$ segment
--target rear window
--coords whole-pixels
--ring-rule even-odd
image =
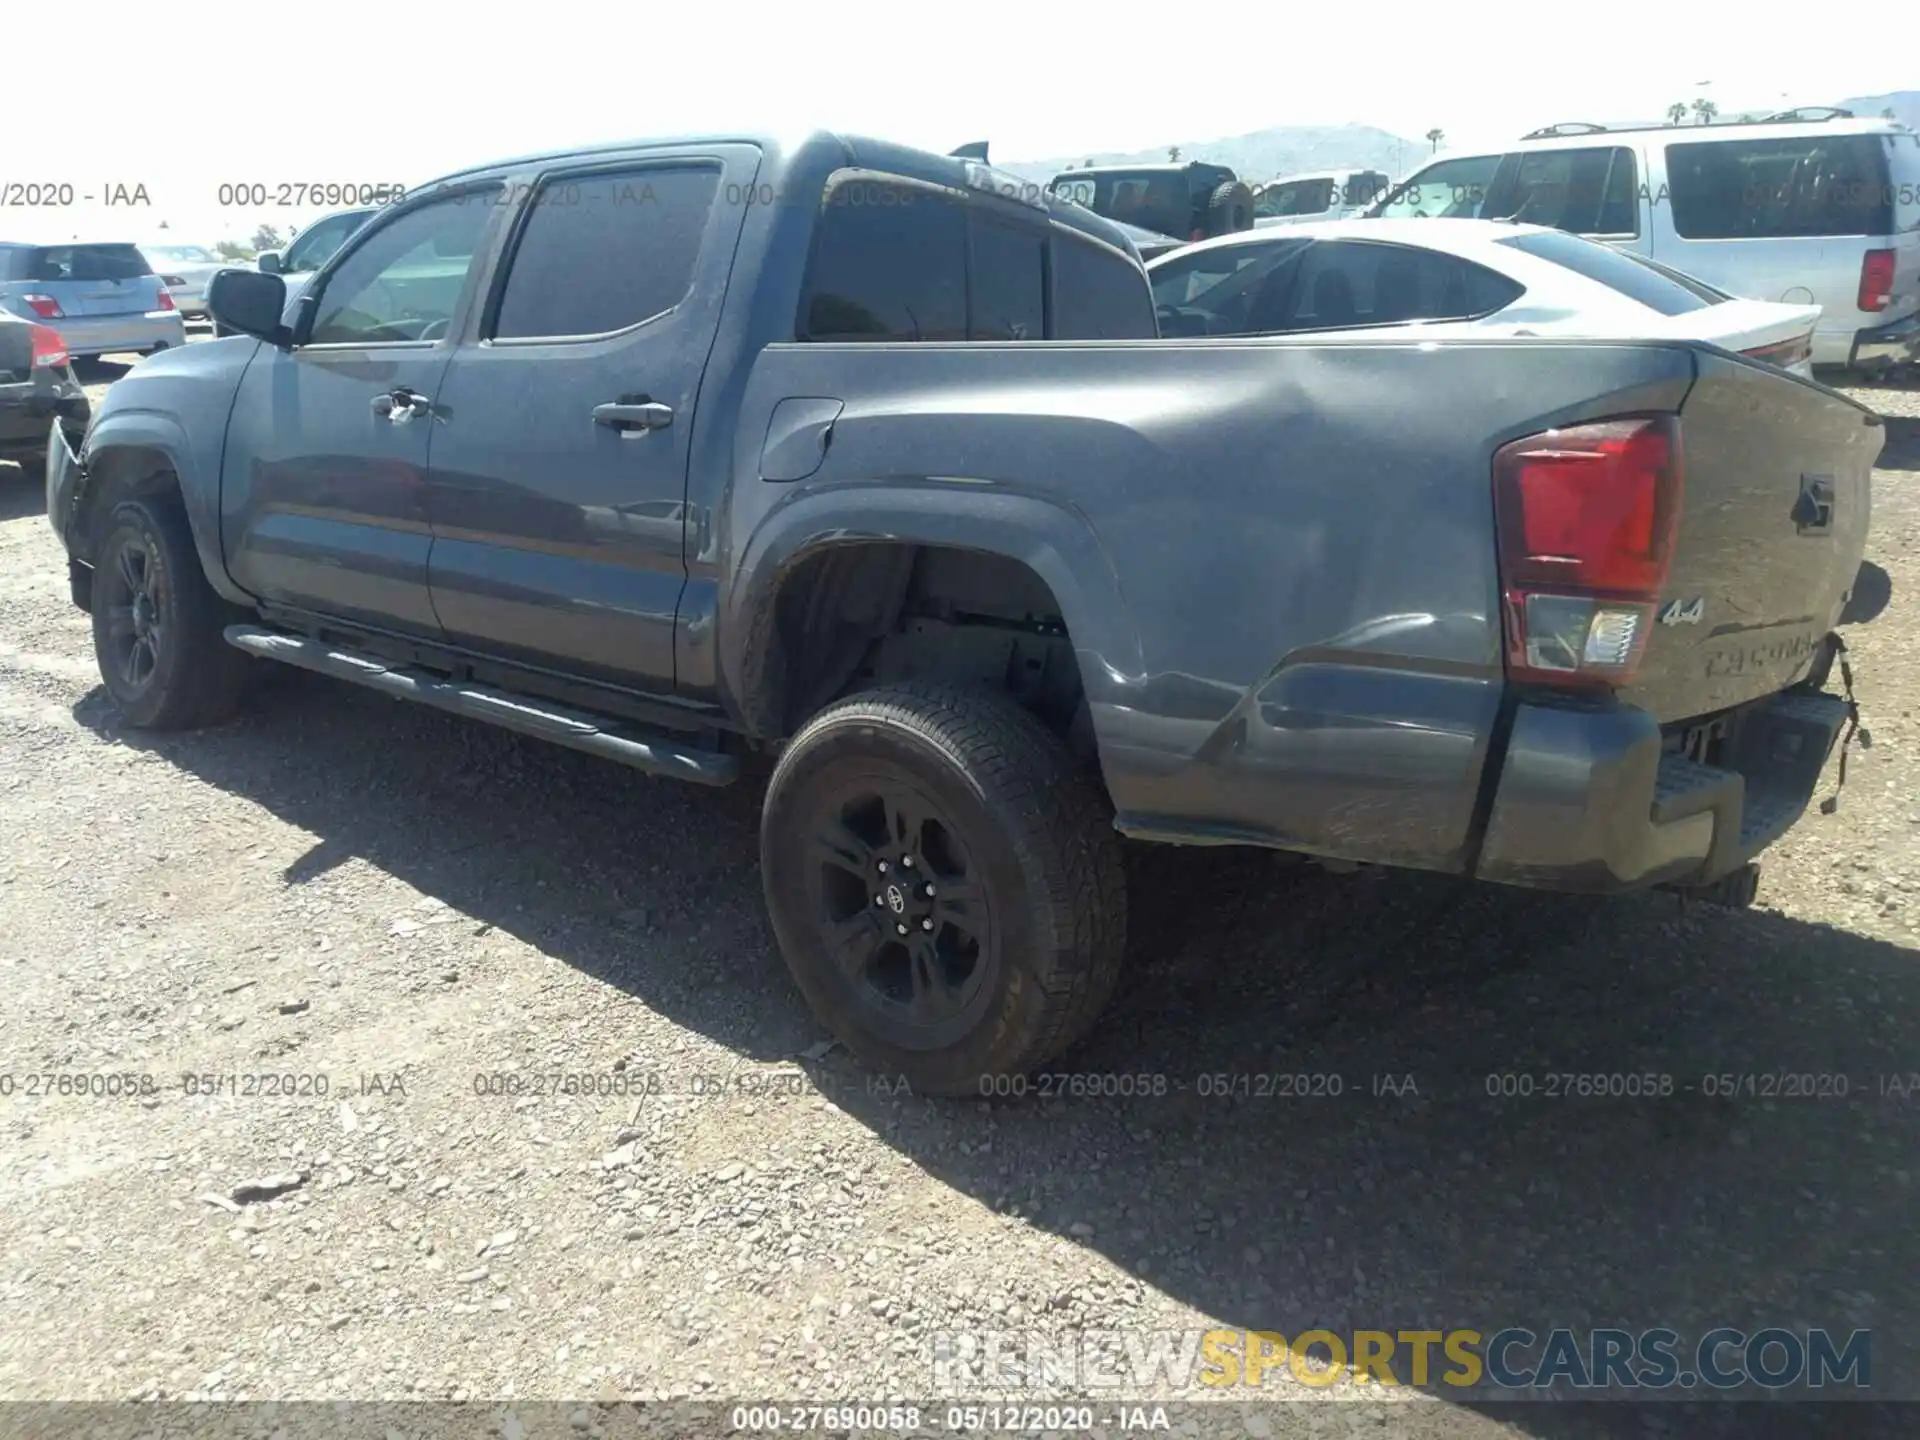
[[[1609,247],[1571,234],[1553,233],[1510,236],[1495,243],[1561,266],[1667,316],[1686,314],[1719,302],[1712,291],[1680,279]]]
[[[1879,135],[1812,135],[1668,144],[1667,148],[1668,191],[1676,234],[1685,239],[1775,238],[1865,235],[1878,236],[1893,233],[1894,196],[1889,181],[1885,142]]]
[[[125,280],[151,275],[153,271],[139,250],[131,244],[94,244],[35,248],[29,251],[24,272],[19,278],[44,282]]]

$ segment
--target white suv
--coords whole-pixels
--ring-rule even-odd
[[[1382,197],[1389,188],[1389,176],[1378,170],[1341,170],[1287,176],[1254,188],[1254,213],[1256,229],[1347,218],[1356,215]]]
[[[1811,358],[1816,365],[1874,366],[1920,359],[1920,137],[1891,120],[1857,120],[1844,111],[1794,111],[1759,122],[1633,128],[1567,124],[1533,132],[1506,150],[1449,153],[1407,177],[1366,212],[1373,217],[1442,216],[1505,219],[1549,225],[1639,253],[1740,297],[1822,306]]]

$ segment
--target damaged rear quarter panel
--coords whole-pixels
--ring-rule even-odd
[[[1481,774],[1504,690],[1490,478],[1493,448],[1523,433],[1612,414],[1677,408],[1694,372],[1686,345],[1534,341],[1435,345],[1309,337],[1292,339],[1079,343],[772,346],[761,357],[742,412],[742,434],[759,435],[782,395],[834,396],[846,402],[819,470],[795,485],[736,478],[725,523],[733,554],[753,557],[721,611],[727,670],[740,676],[756,577],[821,538],[890,533],[877,492],[971,496],[945,541],[1027,558],[1053,585],[1076,649],[1107,783],[1124,829],[1161,838],[1239,840],[1451,871],[1465,866]],[[941,544],[941,529],[929,520],[904,537]],[[1048,534],[1082,526],[1089,534],[1071,546]],[[1062,521],[1021,522],[1037,505]]]

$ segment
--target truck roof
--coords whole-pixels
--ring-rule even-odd
[[[1123,228],[1083,208],[1052,196],[1041,182],[1028,181],[976,159],[940,154],[883,140],[818,129],[784,134],[765,132],[714,132],[635,139],[524,154],[440,175],[422,188],[561,163],[704,145],[745,144],[760,149],[765,157],[757,181],[780,194],[787,175],[817,173],[823,178],[834,170],[849,167],[866,168],[955,189],[999,194],[1047,214],[1052,221],[1133,255],[1137,252]],[[1177,173],[1190,167],[1179,165],[1158,167]]]

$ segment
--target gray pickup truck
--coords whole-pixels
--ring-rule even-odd
[[[1159,340],[1147,278],[1110,223],[972,161],[824,134],[793,144],[741,135],[551,154],[455,174],[381,213],[323,266],[284,323],[279,277],[232,270],[216,279],[211,307],[238,334],[149,360],[112,387],[76,455],[55,432],[46,496],[109,693],[130,726],[204,726],[233,712],[259,660],[286,662],[677,778],[718,786],[771,759],[759,854],[774,931],[800,990],[854,1054],[928,1092],[961,1093],[1051,1060],[1091,1025],[1117,984],[1126,934],[1121,840],[1251,845],[1570,892],[1726,886],[1803,812],[1850,709],[1822,689],[1866,539],[1879,418],[1831,390],[1699,343],[1506,340],[1428,344],[1365,335]]]

